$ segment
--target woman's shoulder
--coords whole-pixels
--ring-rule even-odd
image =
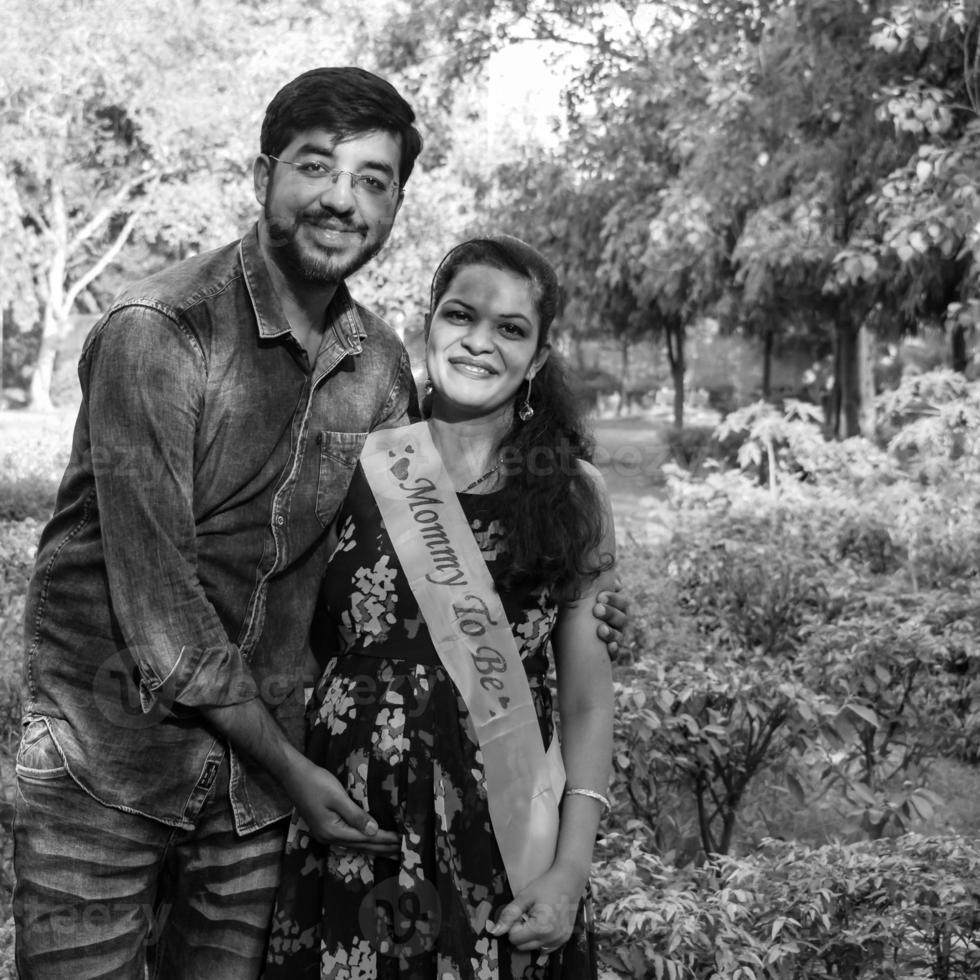
[[[614,520],[612,510],[612,504],[603,474],[599,468],[591,462],[579,458],[577,462],[580,475],[590,482],[592,490],[591,507],[594,507],[601,523],[601,539],[600,550],[606,555],[613,557],[615,553],[615,541]]]

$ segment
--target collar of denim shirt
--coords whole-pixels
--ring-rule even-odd
[[[239,247],[240,259],[246,284],[256,316],[259,335],[267,339],[281,337],[291,331],[259,245],[258,223],[242,239]],[[359,352],[367,334],[345,282],[341,282],[328,308],[328,323],[331,319],[337,326],[341,334],[346,334],[346,345],[353,352]]]

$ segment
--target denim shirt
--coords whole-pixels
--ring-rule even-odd
[[[191,828],[226,752],[231,760],[231,802],[238,832],[257,829],[289,813],[290,803],[273,776],[225,747],[196,709],[262,699],[295,746],[303,742],[302,674],[314,607],[327,559],[327,535],[369,430],[402,424],[418,411],[405,347],[384,322],[353,302],[342,284],[328,308],[326,330],[314,364],[292,334],[271,283],[254,228],[242,241],[179,264],[132,287],[92,329],[78,364],[83,398],[54,514],[42,533],[26,609],[28,719],[45,718],[71,776],[95,799],[182,828]]]

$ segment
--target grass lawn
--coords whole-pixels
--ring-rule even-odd
[[[64,437],[66,450],[77,410],[73,409],[58,409],[48,412],[39,412],[23,409],[0,410],[0,450],[5,452],[10,448],[31,441],[43,441],[48,442]]]

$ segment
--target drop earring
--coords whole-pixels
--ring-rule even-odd
[[[423,385],[424,393],[429,396],[432,392],[434,387],[431,379],[427,376],[424,381]]]
[[[518,416],[522,422],[527,422],[534,416],[535,412],[530,402],[531,387],[533,376],[527,379],[528,383],[528,387],[523,404],[519,407]]]

